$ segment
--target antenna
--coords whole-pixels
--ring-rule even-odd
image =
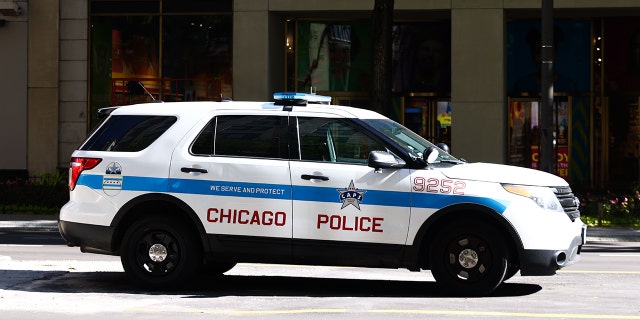
[[[146,88],[142,83],[141,81],[137,81],[137,83],[152,100],[154,103],[163,102],[163,101],[155,99],[155,98]]]

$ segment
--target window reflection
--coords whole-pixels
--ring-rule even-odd
[[[177,15],[176,6],[158,6],[159,1],[145,1],[145,5],[136,1],[111,1],[112,6],[105,5],[105,1],[93,0],[91,6],[90,83],[91,127],[98,123],[95,115],[98,108],[156,101],[173,101],[218,100],[232,96],[231,61],[232,17],[229,11],[214,12],[214,9],[229,9],[228,1],[220,1],[215,5],[205,1],[183,1],[187,8],[201,8]],[[175,11],[166,15],[160,10]],[[212,12],[203,15],[202,10]]]

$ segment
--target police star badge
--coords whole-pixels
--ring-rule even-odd
[[[344,189],[336,189],[340,193],[339,198],[342,203],[341,210],[349,205],[353,205],[355,207],[360,211],[360,203],[363,199],[363,196],[366,190],[361,190],[355,187],[353,180],[352,179],[348,187]]]

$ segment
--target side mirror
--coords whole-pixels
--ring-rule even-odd
[[[436,145],[436,146],[444,151],[449,154],[451,154],[449,146],[445,143],[441,142]]]
[[[427,163],[434,163],[437,159],[439,155],[439,150],[438,152],[437,148],[431,147],[429,147],[424,151],[423,156],[423,160]]]
[[[407,165],[405,161],[396,157],[390,153],[385,151],[370,151],[368,159],[368,166],[376,169],[376,170],[384,168],[401,168]]]

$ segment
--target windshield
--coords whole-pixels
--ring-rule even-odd
[[[363,121],[385,136],[396,143],[408,153],[413,159],[423,159],[423,152],[430,147],[435,148],[440,154],[434,162],[452,161],[460,161],[414,132],[407,128],[389,119],[363,119]]]

